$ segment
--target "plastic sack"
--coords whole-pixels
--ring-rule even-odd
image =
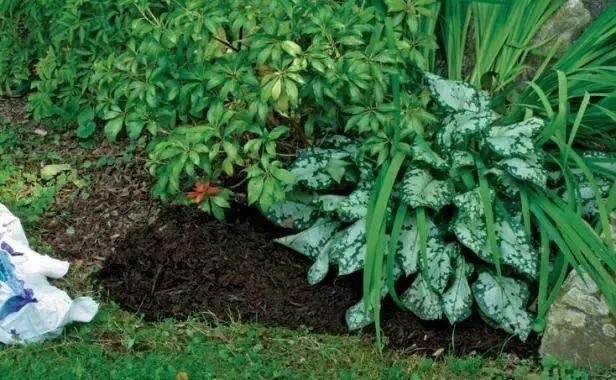
[[[98,311],[98,304],[89,297],[83,297],[73,300],[63,291],[51,285],[46,278],[62,278],[67,272],[70,264],[35,252],[30,248],[24,231],[20,222],[4,205],[0,204],[0,342],[10,344],[40,341],[58,336],[62,331],[63,327],[72,322],[90,322]]]

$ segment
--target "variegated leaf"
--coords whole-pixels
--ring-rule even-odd
[[[349,153],[335,149],[310,148],[299,152],[297,158],[290,167],[289,170],[294,176],[299,184],[310,190],[328,190],[339,183],[330,173],[332,169],[329,165],[329,161],[342,162],[350,161],[351,156]]]
[[[363,300],[347,309],[345,314],[345,318],[348,329],[351,331],[357,330],[367,326],[373,323],[374,319],[372,313],[368,313],[365,309],[365,304]]]
[[[457,176],[459,171],[463,169],[475,167],[475,158],[471,152],[460,150],[453,150],[449,155],[449,163],[451,176],[453,177]]]
[[[444,292],[453,273],[453,269],[451,261],[451,256],[455,256],[455,251],[459,251],[458,247],[454,244],[445,245],[441,238],[433,238],[428,241],[427,258],[427,267],[425,280],[436,293],[441,294]]]
[[[466,319],[471,315],[473,300],[470,286],[467,279],[469,270],[462,255],[459,253],[455,259],[456,266],[453,283],[442,295],[442,300],[443,310],[445,315],[451,324],[457,323]]]
[[[348,327],[351,331],[359,329],[372,324],[374,320],[372,313],[367,313],[365,309],[363,300],[347,309],[345,316],[346,322]],[[383,278],[381,286],[381,298],[384,298],[388,294],[388,290],[385,277],[387,272],[385,268],[383,268]],[[393,275],[395,281],[401,276],[402,272],[399,266],[395,265],[393,269]]]
[[[500,251],[503,263],[512,267],[519,273],[523,274],[531,278],[536,278],[538,269],[538,254],[531,245],[525,232],[524,227],[520,221],[507,215],[503,209],[497,216],[496,225],[496,232]]]
[[[433,74],[427,73],[426,77],[431,94],[435,101],[442,107],[455,112],[464,111],[468,111],[476,113],[490,109],[490,99],[487,93],[476,89],[466,82],[448,80]]]
[[[396,252],[397,260],[406,276],[416,273],[418,270],[418,261],[420,246],[418,230],[416,218],[411,214],[407,214],[400,236],[398,243],[398,247]],[[431,239],[440,236],[440,231],[431,219],[428,219],[428,234]]]
[[[429,207],[438,210],[445,205],[449,204],[455,192],[452,182],[446,181],[436,180],[427,170],[410,167],[406,172],[402,181],[400,196],[405,203],[414,208],[419,207]]]
[[[436,320],[442,318],[442,308],[440,299],[438,294],[434,292],[422,277],[420,273],[409,288],[402,294],[401,299],[402,304],[420,318],[426,320]]]
[[[370,189],[358,188],[351,193],[350,195],[340,202],[336,210],[339,219],[345,222],[353,222],[358,220],[367,216],[368,205],[370,197]]]
[[[422,162],[431,167],[436,169],[443,170],[448,169],[448,165],[446,161],[430,148],[430,147],[426,142],[422,141],[416,141],[414,145],[413,144],[411,148],[413,160]]]
[[[329,270],[329,252],[328,245],[321,250],[312,266],[309,269],[307,277],[309,285],[314,285],[322,281],[326,277]]]
[[[261,210],[262,214],[271,222],[284,228],[299,230],[306,229],[315,223],[319,218],[317,210],[313,207],[301,202],[292,200],[285,200],[287,201],[272,204],[267,210]]]
[[[439,147],[444,151],[456,148],[465,148],[469,137],[479,134],[489,129],[490,125],[494,121],[496,116],[490,112],[481,113],[469,112],[459,112],[447,116],[443,121],[443,127],[438,131],[436,139]]]
[[[536,118],[531,118],[521,122],[507,126],[495,126],[490,129],[486,141],[487,145],[497,154],[504,157],[519,156],[525,157],[534,151],[534,144],[532,139],[537,132],[542,128],[544,124],[543,120]]]
[[[341,203],[347,199],[348,197],[340,195],[322,195],[318,196],[315,196],[309,205],[321,212],[328,213],[332,213],[336,211],[339,207]]]
[[[531,330],[531,326],[533,319],[530,314],[526,311],[526,305],[528,301],[529,293],[528,287],[524,282],[505,277],[498,277],[488,272],[482,272],[472,287],[473,296],[481,312],[498,326],[506,331],[519,336],[522,341],[526,340]]]
[[[535,184],[541,187],[546,187],[547,173],[538,160],[532,157],[532,155],[525,158],[513,157],[502,160],[496,163],[497,167],[504,170],[510,174],[515,178],[522,181],[527,181]]]
[[[312,227],[297,234],[283,237],[274,240],[276,242],[300,253],[311,259],[315,260],[321,252],[330,238],[332,238],[333,233],[339,226],[341,222],[322,219],[315,223]]]
[[[537,275],[537,255],[527,238],[523,226],[519,220],[511,217],[503,207],[499,207],[494,210],[495,214],[495,228],[501,263],[510,266],[518,272],[532,278]],[[472,191],[457,197],[453,200],[460,209],[453,222],[452,229],[459,241],[486,262],[495,263],[488,242],[487,230],[482,207],[477,191]]]
[[[333,261],[337,263],[339,268],[338,275],[344,275],[349,274],[361,269],[364,261],[366,246],[366,222],[365,218],[357,221],[347,228],[335,234],[330,243],[330,255]]]

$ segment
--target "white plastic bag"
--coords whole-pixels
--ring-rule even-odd
[[[98,304],[89,297],[83,297],[73,300],[63,291],[49,284],[46,277],[61,278],[67,273],[69,264],[35,252],[30,248],[24,231],[20,222],[4,205],[0,204],[0,342],[7,344],[34,342],[55,337],[61,333],[64,326],[72,322],[90,322],[98,311]]]

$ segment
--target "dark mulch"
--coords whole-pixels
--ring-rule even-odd
[[[195,313],[212,313],[220,320],[256,321],[268,326],[307,327],[319,332],[334,334],[347,334],[344,318],[345,310],[360,299],[361,276],[332,277],[317,286],[307,286],[306,274],[311,262],[298,254],[273,243],[272,239],[285,233],[269,224],[254,211],[240,208],[224,222],[214,221],[199,213],[181,209],[167,209],[161,213],[158,223],[130,231],[125,240],[120,241],[98,276],[111,298],[130,311],[143,314],[148,319],[171,317],[182,318]],[[503,332],[488,327],[476,317],[453,328],[446,322],[425,322],[390,305],[385,305],[383,328],[391,346],[405,350],[430,354],[441,348],[459,353],[476,352],[487,355],[508,352],[523,357],[533,356],[537,354],[538,340],[535,336],[523,343]]]

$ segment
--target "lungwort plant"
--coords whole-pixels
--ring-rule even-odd
[[[592,273],[612,306],[616,305],[613,272],[616,268],[614,252],[586,222],[559,197],[563,179],[554,169],[558,169],[535,141],[547,124],[542,119],[531,117],[512,124],[501,124],[502,117],[492,110],[489,95],[464,82],[447,80],[427,73],[426,80],[435,103],[439,122],[400,137],[397,154],[376,175],[377,164],[362,154],[362,144],[338,136],[324,140],[321,146],[302,150],[290,169],[299,182],[290,191],[287,201],[273,206],[266,214],[272,222],[301,232],[281,238],[277,241],[315,260],[308,274],[308,283],[317,283],[327,275],[330,265],[337,266],[338,275],[346,275],[364,269],[364,299],[347,311],[347,322],[350,329],[365,327],[379,317],[380,298],[389,294],[400,306],[427,320],[446,318],[453,324],[470,317],[474,305],[487,322],[526,339],[533,327],[540,329],[547,307],[556,294],[569,264]],[[539,282],[538,314],[533,316],[528,310],[530,291]],[[398,296],[397,280],[413,276],[412,284]],[[555,255],[551,243],[561,250]]]

